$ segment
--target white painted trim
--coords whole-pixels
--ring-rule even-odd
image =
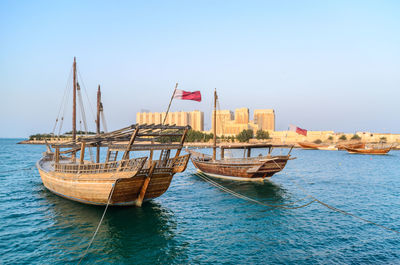
[[[240,181],[257,182],[261,182],[268,181],[268,179],[264,178],[245,178],[241,177],[227,176],[215,174],[210,173],[206,173],[200,170],[200,169],[196,169],[199,170],[197,171],[211,177],[215,178],[231,180],[236,181]]]

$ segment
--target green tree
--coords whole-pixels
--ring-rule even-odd
[[[323,142],[319,139],[318,139],[314,141],[314,143],[319,144],[321,144]]]
[[[251,139],[252,139],[254,135],[253,130],[249,129],[245,130],[244,130],[237,135],[236,138],[239,142],[247,142]]]
[[[347,137],[345,135],[341,135],[339,138],[339,140],[347,140]]]
[[[269,133],[268,131],[264,131],[260,129],[261,130],[257,130],[256,135],[256,139],[261,140],[266,139],[270,139]]]
[[[351,138],[351,140],[359,140],[362,138],[356,134],[354,134]]]
[[[332,141],[333,140],[333,136],[329,136],[328,139],[328,140]]]
[[[210,134],[204,133],[200,131],[190,130],[189,130],[186,137],[186,142],[207,142],[214,137],[212,136],[214,135]]]

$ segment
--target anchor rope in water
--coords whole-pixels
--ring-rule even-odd
[[[400,231],[390,228],[372,221],[356,215],[330,205],[322,201],[310,194],[299,184],[295,181],[292,181],[295,185],[307,195],[309,195],[316,202],[335,212],[341,213],[345,215],[351,216],[355,218],[365,222],[382,228],[386,230],[394,232],[400,235]],[[306,184],[307,182],[302,176],[299,176]],[[282,168],[273,160],[273,161],[282,171]],[[288,175],[285,171],[284,174]]]
[[[118,180],[112,185],[112,188],[109,195],[107,203],[101,218],[97,227],[86,249],[84,253],[80,259],[78,263],[78,265],[80,264],[87,254],[87,253],[91,246],[98,232],[104,218],[109,205],[111,200],[112,195],[114,191],[115,185],[117,184]]]
[[[35,169],[34,165],[33,167],[25,168],[21,168],[4,171],[1,171],[0,174],[7,173],[16,172],[18,171],[31,170]]]
[[[205,176],[205,174],[196,174],[194,175],[198,176],[207,182],[216,187],[234,196],[254,203],[265,206],[273,208],[293,209],[297,209],[305,207],[315,202],[315,199],[305,204],[298,206],[292,207],[288,207],[287,208],[288,204],[284,204],[278,205],[268,204],[254,199],[238,193],[229,189]],[[297,201],[305,200],[304,199],[311,196],[307,196]]]

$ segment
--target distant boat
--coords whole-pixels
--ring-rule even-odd
[[[287,161],[292,159],[290,153],[293,147],[290,150],[287,155],[283,155],[275,156],[271,155],[273,146],[269,144],[236,144],[220,146],[221,152],[221,159],[217,160],[216,155],[217,146],[216,143],[216,110],[217,94],[215,90],[214,95],[214,129],[213,133],[214,137],[213,146],[213,154],[212,156],[189,150],[188,152],[192,155],[191,160],[195,167],[201,172],[212,177],[240,181],[261,181],[266,178],[270,177],[276,173],[281,171],[286,165]],[[224,153],[225,149],[242,149],[244,152],[244,158],[225,158]],[[255,148],[269,148],[268,154],[263,156],[251,157],[251,150]]]
[[[330,145],[323,144],[319,144],[308,142],[299,142],[297,143],[302,149],[309,150],[317,150],[320,148],[328,148],[329,146]],[[321,150],[325,150],[327,149],[319,149]]]
[[[391,149],[391,147],[385,148],[365,148],[361,149],[351,148],[345,147],[345,149],[349,152],[347,153],[354,154],[361,154],[378,155],[386,155]]]
[[[339,149],[334,145],[328,145],[330,146],[325,146],[317,147],[318,150],[325,150],[332,151],[336,151]]]
[[[346,148],[359,149],[364,149],[365,147],[365,143],[363,142],[359,142],[359,141],[357,142],[351,142],[343,143],[339,143],[335,146],[339,149],[337,150],[346,150]]]

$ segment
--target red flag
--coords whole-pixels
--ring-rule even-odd
[[[290,131],[293,131],[297,133],[302,135],[307,136],[307,130],[293,125],[290,125]]]
[[[176,90],[174,96],[174,98],[184,100],[192,100],[196,101],[201,102],[201,95],[200,91],[189,92],[177,89]]]

